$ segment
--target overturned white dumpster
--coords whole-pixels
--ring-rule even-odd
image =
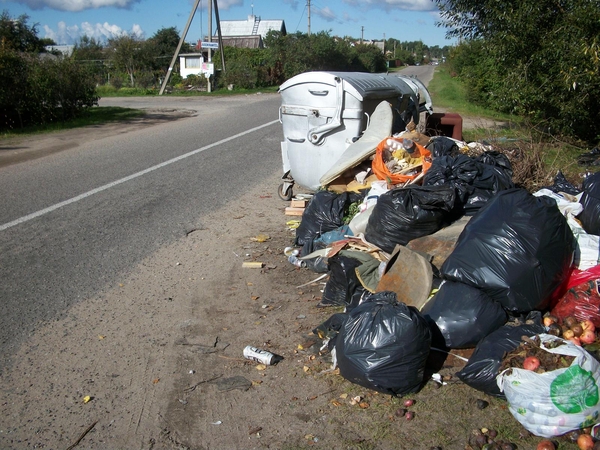
[[[328,171],[352,142],[359,138],[369,124],[370,118],[378,104],[384,100],[389,102],[394,112],[394,131],[402,131],[411,120],[418,125],[420,112],[433,113],[430,96],[426,88],[418,79],[406,76],[352,72],[308,72],[293,77],[280,86],[282,105],[280,109],[280,121],[283,127],[284,140],[281,144],[284,176],[279,192],[281,198],[292,198],[292,185],[296,182],[308,189],[318,189],[321,176]]]

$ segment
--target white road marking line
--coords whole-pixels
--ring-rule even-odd
[[[278,119],[253,128],[192,151],[128,176],[104,185],[74,197],[51,206],[27,215],[2,225],[0,225],[0,231],[2,231],[44,215],[60,208],[79,201],[96,194],[159,169],[187,158],[214,147],[225,143],[251,133],[279,122]]]

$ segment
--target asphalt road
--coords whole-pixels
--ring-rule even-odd
[[[221,207],[256,181],[281,169],[280,143],[282,132],[277,120],[280,99],[277,93],[244,97],[152,99],[152,106],[162,108],[180,108],[197,110],[196,116],[98,138],[87,143],[83,138],[64,145],[63,151],[0,168],[0,290],[0,372],[11,363],[11,355],[41,321],[57,319],[68,313],[69,306],[113,286],[144,257],[192,230],[203,226],[203,214]],[[121,104],[143,106],[145,99],[128,99]]]
[[[113,130],[105,135],[100,132],[65,138],[59,150],[48,148],[47,153],[6,166],[0,166],[0,294],[0,373],[11,364],[11,357],[19,346],[35,328],[38,322],[58,319],[67,314],[70,306],[114,286],[143,258],[194,229],[203,228],[203,213],[225,206],[228,201],[265,177],[282,170],[280,143],[283,134],[278,120],[279,94],[258,94],[249,96],[198,98],[157,97],[101,100],[100,105],[169,110],[196,110],[195,116],[122,132]],[[433,66],[412,67],[402,73],[418,75],[426,84],[432,78]]]

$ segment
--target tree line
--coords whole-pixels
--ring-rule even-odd
[[[453,72],[465,82],[471,101],[495,110],[525,117],[538,127],[553,134],[578,138],[592,145],[598,145],[600,132],[600,0],[436,0],[441,13],[440,26],[446,27],[448,37],[460,38],[460,44],[452,50],[449,61]]]
[[[55,44],[52,40],[39,38],[37,24],[30,25],[26,14],[14,19],[5,10],[0,17],[0,78],[3,88],[0,92],[0,130],[19,128],[34,124],[45,124],[72,119],[84,113],[86,109],[98,104],[97,86],[109,85],[117,89],[128,87],[147,89],[149,93],[156,93],[162,82],[180,40],[180,35],[175,27],[162,28],[147,40],[125,33],[102,42],[87,36],[81,37],[70,56],[47,51],[46,46]],[[408,64],[428,59],[442,52],[439,48],[430,49],[421,42],[401,42],[391,39],[386,42],[386,53],[372,43],[361,43],[354,39],[333,37],[327,32],[308,34],[299,32],[287,35],[272,31],[264,38],[264,48],[259,49],[226,47],[224,51],[227,70],[222,70],[220,58],[216,54],[213,58],[217,75],[213,85],[218,89],[231,85],[247,89],[275,86],[300,73],[313,70],[340,71],[386,72],[390,59],[393,63]],[[172,88],[200,87],[207,82],[203,76],[191,76],[183,80],[179,74],[179,61],[177,60],[169,83]],[[183,43],[180,54],[197,51],[191,44]]]

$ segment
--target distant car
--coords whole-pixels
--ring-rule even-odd
[[[415,63],[416,66],[420,66],[420,63],[416,62],[418,63]]]

